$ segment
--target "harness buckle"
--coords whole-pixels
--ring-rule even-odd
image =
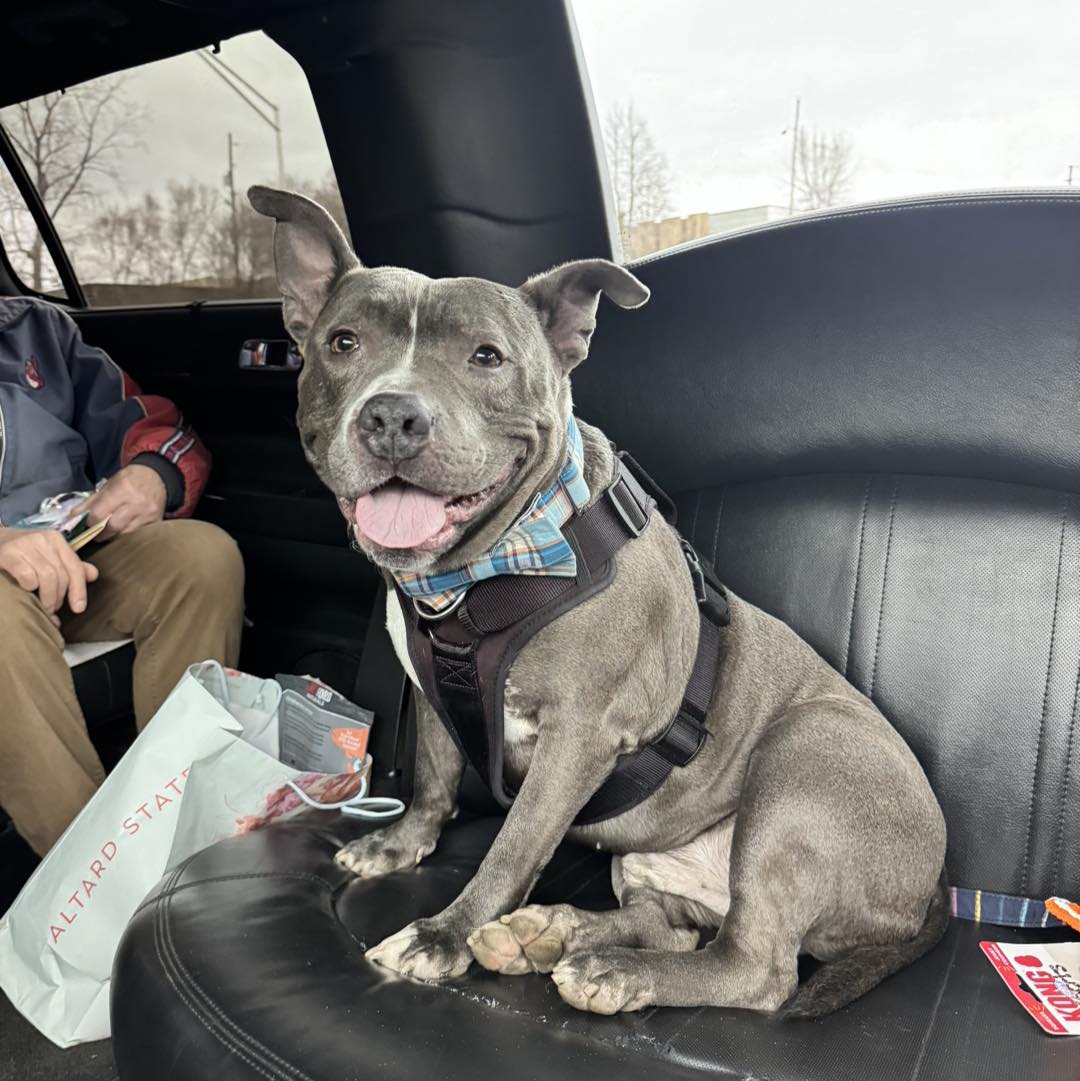
[[[706,604],[708,600],[704,570],[696,551],[690,543],[684,539],[680,538],[681,546],[688,565],[695,593],[695,597],[699,606]]]
[[[679,537],[682,549],[687,561],[696,599],[702,615],[716,626],[726,626],[730,621],[730,610],[722,589],[716,589],[716,598],[710,595],[707,574],[696,551],[688,541]]]
[[[640,537],[650,520],[652,507],[656,503],[646,494],[647,504],[643,507],[639,503],[632,490],[620,474],[612,485],[608,488],[607,494],[617,514],[630,534],[632,538]],[[623,502],[624,498],[629,500],[640,514],[642,519],[640,525],[632,519],[628,508]]]

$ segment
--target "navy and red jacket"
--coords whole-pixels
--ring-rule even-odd
[[[210,454],[169,400],[146,394],[101,350],[85,345],[75,322],[59,308],[40,300],[23,297],[0,297],[0,524],[9,525],[38,510],[42,500],[61,493],[87,490],[132,462],[150,466],[163,478],[167,493],[166,512],[171,516],[190,516],[202,493],[210,469]]]

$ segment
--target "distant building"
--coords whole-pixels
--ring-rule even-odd
[[[712,234],[724,233],[765,224],[788,217],[789,213],[786,207],[766,204],[723,212],[708,215],[709,228],[707,233]]]
[[[788,212],[786,208],[774,205],[760,205],[711,214],[702,212],[680,217],[667,218],[660,221],[639,223],[632,228],[626,257],[634,258],[708,236],[725,233],[760,225],[787,217]]]

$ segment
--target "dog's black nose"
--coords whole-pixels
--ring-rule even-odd
[[[362,406],[358,419],[361,437],[375,457],[398,461],[414,457],[429,440],[433,421],[432,411],[416,394],[384,393],[373,396]]]

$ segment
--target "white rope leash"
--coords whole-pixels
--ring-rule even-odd
[[[317,810],[339,810],[346,815],[367,819],[382,819],[392,817],[404,812],[406,805],[399,799],[388,797],[367,797],[368,782],[367,777],[362,777],[360,789],[354,796],[342,801],[329,803],[320,803],[307,794],[293,780],[286,783],[304,803]],[[354,760],[354,767],[359,769],[360,761]]]

